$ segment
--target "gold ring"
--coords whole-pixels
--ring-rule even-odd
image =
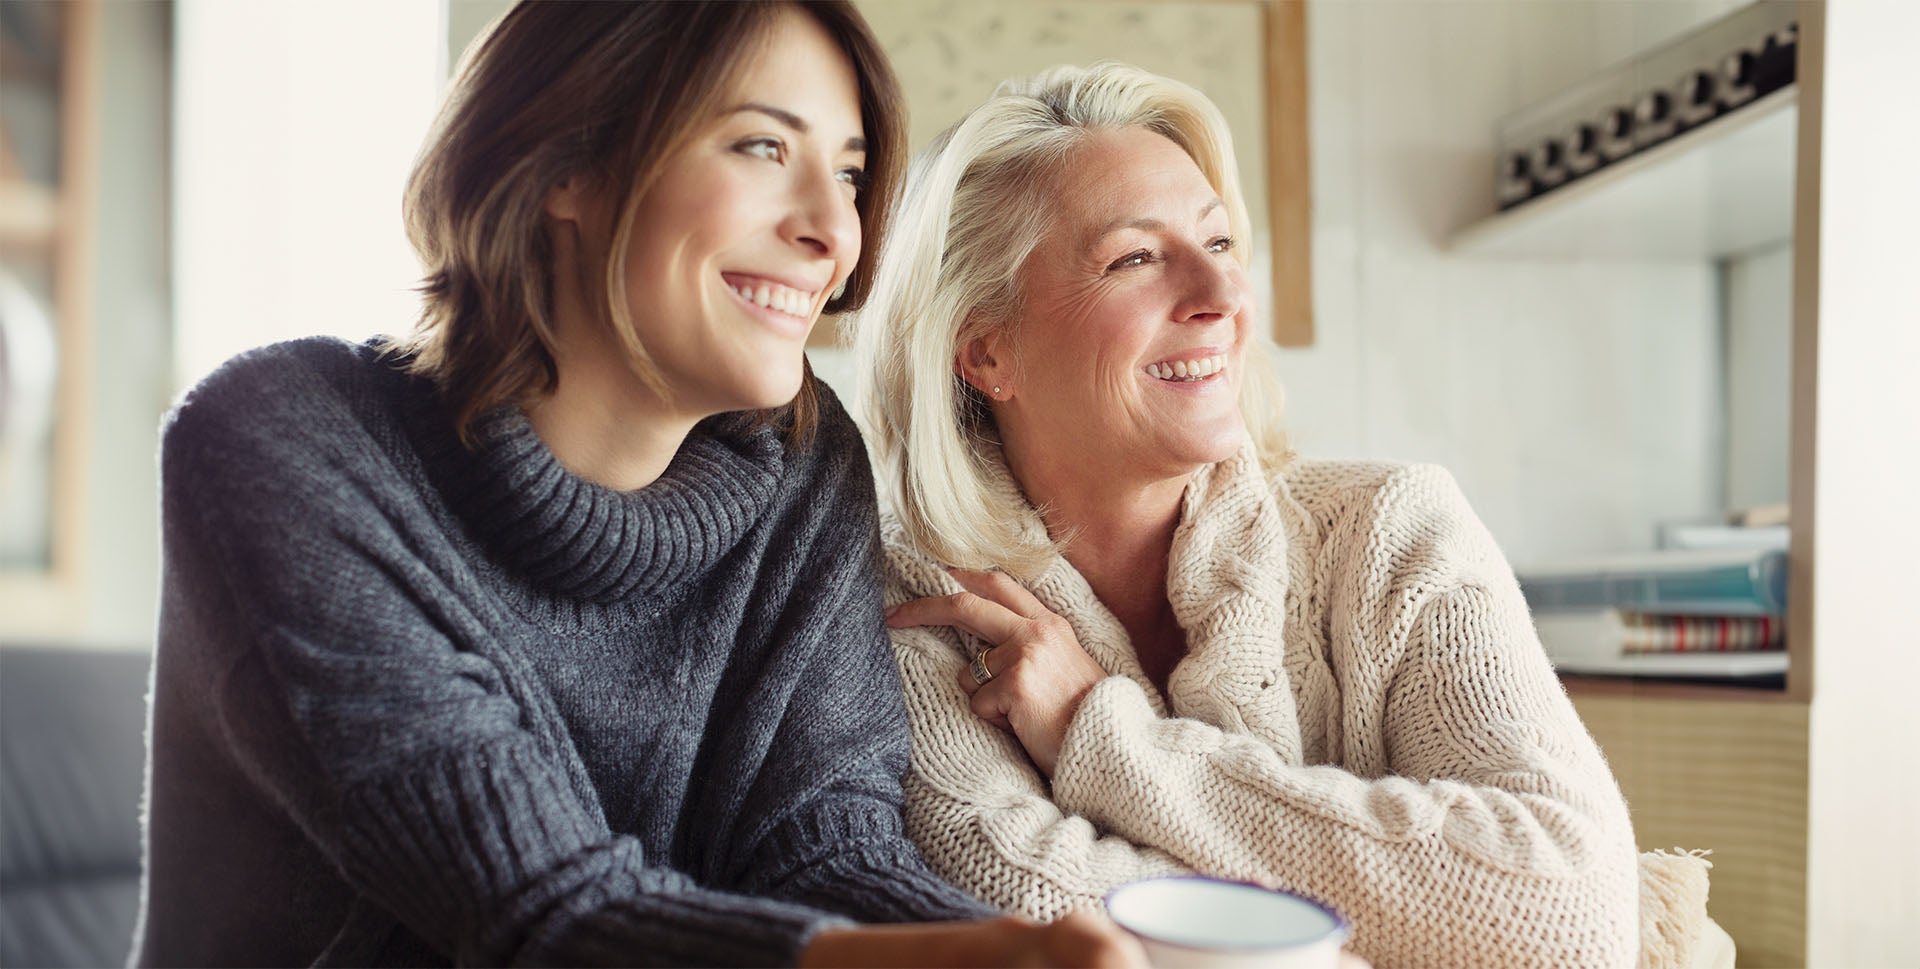
[[[970,671],[977,685],[983,686],[993,678],[993,674],[986,662],[986,657],[993,647],[989,646],[976,653],[969,666]]]

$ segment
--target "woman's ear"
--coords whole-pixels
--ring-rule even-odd
[[[591,202],[588,181],[584,175],[574,174],[549,192],[544,204],[544,209],[547,215],[557,220],[582,224],[591,206]]]
[[[1012,368],[1008,365],[1010,357],[1001,334],[993,332],[967,341],[956,354],[955,372],[982,394],[996,401],[1005,401],[1013,396]]]

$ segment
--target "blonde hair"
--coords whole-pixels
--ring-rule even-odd
[[[1190,156],[1224,203],[1233,236],[1248,238],[1249,219],[1235,170],[1229,129],[1217,108],[1195,88],[1124,64],[1105,61],[1085,68],[1055,67],[1023,81],[1010,81],[916,156],[908,172],[907,188],[865,308],[851,320],[859,381],[855,409],[873,453],[879,479],[912,543],[934,559],[965,568],[1001,568],[1020,578],[1032,579],[1061,546],[1030,528],[1022,496],[996,484],[997,447],[987,400],[954,373],[956,353],[973,339],[1010,325],[1019,314],[1019,272],[1052,221],[1047,196],[1058,168],[1091,131],[1141,127],[1171,139]],[[1243,375],[1240,408],[1265,465],[1277,469],[1288,457],[1279,383],[1270,367],[1254,363]],[[1245,268],[1248,248],[1241,245],[1233,253]]]
[[[407,185],[404,210],[409,238],[424,267],[423,314],[412,337],[394,344],[412,372],[434,380],[465,443],[476,416],[504,402],[527,404],[558,386],[552,307],[555,261],[543,204],[551,191],[572,176],[586,175],[616,200],[613,241],[604,265],[587,267],[598,279],[589,289],[641,377],[662,392],[669,389],[631,323],[623,277],[634,211],[673,155],[720,109],[735,80],[769,41],[779,11],[789,6],[811,16],[832,36],[855,68],[866,138],[868,183],[856,202],[864,242],[862,255],[827,313],[858,307],[868,290],[902,171],[906,144],[904,100],[882,49],[857,11],[844,0],[818,3],[650,2],[615,3],[554,0],[518,3],[466,54]],[[761,413],[761,420],[786,426],[790,441],[805,441],[815,422],[815,381],[809,370],[793,403]]]

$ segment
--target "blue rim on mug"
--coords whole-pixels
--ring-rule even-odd
[[[1318,944],[1330,940],[1343,947],[1351,936],[1352,924],[1345,916],[1331,906],[1315,898],[1293,891],[1268,887],[1251,882],[1197,874],[1161,876],[1137,880],[1114,887],[1103,897],[1102,909],[1112,919],[1112,903],[1115,896],[1128,888],[1150,884],[1186,881],[1255,889],[1260,892],[1295,899],[1317,909],[1332,921],[1333,926],[1326,934],[1316,938],[1284,943],[1224,943],[1201,946],[1191,942],[1171,939],[1127,926],[1115,918],[1114,922],[1127,931],[1157,944],[1192,951],[1226,951],[1245,952],[1273,948],[1282,945],[1304,946]]]

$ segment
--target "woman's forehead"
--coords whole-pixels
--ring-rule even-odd
[[[1089,244],[1112,232],[1130,228],[1148,229],[1164,226],[1184,229],[1223,209],[1217,192],[1185,150],[1164,136],[1142,127],[1095,132],[1063,162],[1054,180],[1061,217],[1072,224],[1072,233]]]
[[[786,6],[777,14],[759,51],[743,65],[734,83],[734,104],[754,104],[772,107],[801,122],[805,132],[835,144],[864,137],[859,81],[852,61],[822,23],[797,7]]]

